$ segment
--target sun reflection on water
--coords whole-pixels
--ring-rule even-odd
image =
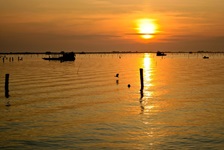
[[[154,86],[153,85],[151,81],[152,81],[152,58],[151,59],[150,54],[146,53],[145,53],[143,61],[144,71],[144,87],[145,85],[144,96],[147,98],[153,97],[152,96],[153,93],[150,91],[150,87]]]
[[[149,113],[153,112],[154,107],[155,107],[151,100],[152,100],[153,96],[153,92],[154,93],[151,88],[154,86],[152,82],[153,80],[153,59],[150,54],[146,53],[144,55],[143,61],[144,77],[144,90],[141,94],[140,101],[141,114],[151,114]]]

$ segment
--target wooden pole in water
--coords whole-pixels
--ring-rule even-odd
[[[141,87],[140,91],[143,92],[144,86],[143,72],[143,70],[144,69],[140,68],[140,77]]]
[[[9,74],[5,74],[5,97],[8,98],[9,98]]]

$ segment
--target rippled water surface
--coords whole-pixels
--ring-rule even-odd
[[[202,59],[203,54],[169,54],[165,57],[157,57],[153,54],[95,54],[77,55],[76,60],[72,62],[45,61],[41,59],[44,55],[20,55],[24,61],[17,61],[16,56],[13,62],[6,61],[0,63],[0,149],[223,149],[224,145],[224,54],[207,54],[210,59]],[[9,82],[9,92],[10,96],[7,100],[4,94],[5,74],[10,73]],[[142,96],[140,92],[140,85],[139,68],[144,68],[144,89]],[[4,106],[9,101],[10,107]],[[114,76],[119,72],[119,78]],[[131,84],[129,89],[127,84]]]

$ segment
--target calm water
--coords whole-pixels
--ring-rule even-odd
[[[101,55],[97,54],[77,55],[76,62],[68,62],[62,63],[42,60],[42,55],[23,56],[23,61],[18,62],[16,57],[13,62],[0,62],[0,149],[223,149],[224,143],[224,54],[206,54],[211,58],[207,59],[202,59],[203,54],[169,54],[165,58],[155,56],[155,54],[107,54]],[[6,99],[4,96],[4,80],[6,72],[10,74],[9,88],[10,92],[10,98]],[[139,68],[144,68],[144,94],[141,99],[140,86]],[[10,101],[11,106],[6,108],[5,104]],[[113,77],[119,72],[119,78]],[[130,89],[126,86],[131,83]]]

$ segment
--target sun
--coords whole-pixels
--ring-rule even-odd
[[[145,39],[149,39],[153,38],[156,32],[157,28],[156,23],[155,25],[154,20],[150,19],[139,19],[137,22],[137,27],[138,25],[137,31],[138,29],[138,34],[141,35],[142,38]]]

